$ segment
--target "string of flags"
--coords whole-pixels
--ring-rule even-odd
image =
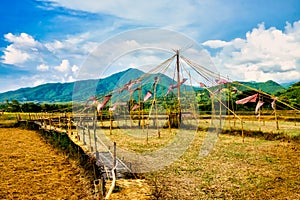
[[[187,78],[183,78],[183,80],[176,84],[171,84],[168,89],[168,90],[165,96],[167,96],[173,89],[177,88],[183,84],[188,80]]]

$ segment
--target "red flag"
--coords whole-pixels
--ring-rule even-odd
[[[189,79],[183,78],[183,80],[179,83],[175,84],[171,84],[169,87],[167,92],[165,96],[167,96],[171,91],[172,90],[179,87],[181,85]]]
[[[206,87],[206,85],[202,82],[200,82],[200,87]]]
[[[254,94],[254,95],[246,97],[246,98],[236,101],[236,104],[244,104],[250,102],[256,102],[256,101],[258,94]]]
[[[185,78],[182,78],[184,79],[180,82],[180,86],[181,85],[187,81],[189,79]]]
[[[144,98],[144,101],[147,101],[152,95],[153,94],[149,91],[148,91]]]
[[[103,102],[98,104],[97,107],[98,112],[100,112],[100,111],[106,104],[110,99],[112,95],[107,95],[107,97],[106,95],[103,101]]]
[[[132,107],[132,111],[133,111],[141,106],[138,105],[140,104],[136,104]]]
[[[142,88],[138,87],[136,88],[135,88],[131,90],[130,89],[130,93],[132,93],[136,91],[137,90],[142,90],[140,89]]]
[[[224,84],[228,83],[228,81],[224,79],[217,79],[215,80],[217,84]]]
[[[263,101],[258,101],[258,102],[255,109],[255,114],[257,114],[259,109],[264,103]]]

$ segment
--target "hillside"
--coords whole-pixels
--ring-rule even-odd
[[[49,83],[34,87],[30,88],[22,88],[14,91],[10,91],[0,94],[0,102],[4,102],[7,100],[17,100],[21,102],[37,101],[38,102],[69,102],[73,100],[84,100],[91,96],[93,96],[96,94],[99,96],[108,94],[108,92],[121,87],[130,80],[134,80],[142,76],[145,73],[137,69],[127,69],[127,70],[120,72],[114,74],[108,77],[102,79],[86,80],[79,81],[68,83]],[[143,91],[149,90],[152,86],[154,77],[158,75],[153,74],[149,76],[142,82],[148,82],[143,86]],[[164,85],[169,85],[172,81],[170,78],[160,73],[161,79],[160,84]],[[165,86],[158,87],[159,90],[166,89]]]
[[[79,101],[81,100],[85,100],[89,97],[94,95],[101,96],[108,94],[111,91],[120,88],[130,80],[134,80],[143,75],[145,73],[137,69],[127,69],[127,70],[120,72],[114,74],[108,77],[101,79],[88,80],[84,80],[68,83],[49,83],[34,87],[30,88],[22,88],[15,91],[11,91],[0,94],[0,102],[4,102],[7,100],[17,100],[21,102],[30,102],[34,101],[41,102],[69,102],[73,100]],[[155,76],[161,76],[160,81],[157,87],[157,92],[161,94],[166,93],[168,86],[172,83],[174,83],[172,79],[167,76],[163,74],[151,74],[145,78],[142,83],[143,85],[142,94],[146,94],[147,90],[151,90]],[[285,88],[275,82],[270,80],[266,82],[239,82],[242,84],[248,86],[252,88],[259,89],[266,92],[270,94],[274,94],[285,91]],[[237,90],[245,91],[250,89],[242,86],[237,86]],[[138,95],[136,92],[134,96]]]
[[[295,83],[292,85],[287,89],[276,94],[280,99],[293,106],[299,109],[300,109],[300,81],[296,83]]]
[[[285,88],[279,84],[271,80],[264,82],[239,82],[242,84],[250,87],[256,89],[261,90],[269,94],[277,94],[275,93],[281,92],[285,90]],[[250,89],[247,88],[242,86],[238,86],[237,89],[241,91],[245,91]]]

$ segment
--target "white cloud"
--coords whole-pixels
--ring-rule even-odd
[[[41,47],[40,43],[36,41],[33,37],[25,33],[21,33],[20,35],[15,35],[11,33],[9,33],[4,35],[4,37],[7,41],[11,43],[11,44],[7,46],[4,50],[4,55],[0,58],[2,58],[2,62],[6,64],[18,64],[18,66],[23,66],[19,64],[22,64],[32,59],[36,58],[36,53],[37,55],[40,47]]]
[[[73,73],[77,73],[79,69],[80,68],[76,65],[73,65],[72,67],[72,71]]]
[[[54,52],[59,49],[62,49],[64,46],[62,42],[57,40],[53,41],[55,42],[46,43],[45,46],[49,51]]]
[[[273,27],[266,29],[264,24],[259,24],[257,28],[255,28],[251,31],[247,32],[245,39],[238,38],[228,42],[224,41],[205,41],[203,44],[212,48],[221,48],[213,58],[212,56],[213,61],[221,72],[226,74],[237,80],[245,80],[266,81],[271,79],[280,82],[285,82],[291,80],[299,80],[300,78],[299,70],[300,50],[300,45],[299,34],[294,33],[300,33],[300,21],[293,23],[293,25],[287,24],[284,32]]]
[[[223,41],[219,40],[210,40],[203,43],[204,46],[207,46],[211,48],[219,48],[224,47],[230,45],[230,43],[228,42]]]
[[[69,70],[70,66],[69,60],[64,59],[64,61],[63,59],[60,65],[54,67],[54,69],[60,72],[67,72]]]
[[[4,55],[2,57],[3,61],[2,62],[6,64],[18,64],[22,63],[26,61],[30,58],[30,55],[27,53],[17,48],[13,45],[8,45],[4,51]]]
[[[18,36],[11,33],[7,33],[9,34],[5,34],[4,36],[7,41],[13,43],[25,46],[36,46],[38,44],[34,39],[34,38],[26,33],[22,33]]]
[[[40,71],[48,71],[49,70],[49,66],[44,64],[41,64],[37,66],[37,70]]]

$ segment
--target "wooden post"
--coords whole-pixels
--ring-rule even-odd
[[[155,84],[154,87],[154,96],[155,110],[155,124],[157,129],[158,137],[159,139],[160,137],[160,132],[158,128],[158,112],[157,108],[156,95],[156,88],[157,84]]]
[[[141,93],[142,89],[140,88],[138,91],[138,100],[139,102],[138,115],[139,120],[138,123],[139,128],[141,125]]]
[[[112,115],[112,111],[109,111],[110,117],[110,135],[112,135],[112,128],[113,124]]]
[[[117,176],[117,172],[116,168],[118,168],[116,166],[117,162],[117,158],[116,153],[117,155],[116,150],[116,142],[114,142],[113,153],[113,168],[115,168],[114,171],[116,178]]]
[[[86,145],[85,134],[85,128],[84,124],[85,126],[84,120],[81,125],[82,125],[82,132],[83,144]]]
[[[49,116],[48,120],[49,118],[49,130],[51,130],[51,125],[52,125],[51,121],[51,117]]]
[[[88,123],[87,127],[88,131],[89,141],[90,151],[93,152],[93,149],[91,135],[89,125]]]
[[[242,132],[243,144],[244,142],[244,133],[243,120],[241,120],[241,124]]]
[[[259,131],[261,131],[261,122],[260,124],[261,119],[260,114],[261,116],[261,109],[259,108],[258,120],[259,124]],[[259,102],[260,100],[260,93],[259,95]]]
[[[98,161],[99,157],[99,153],[97,147],[97,140],[96,129],[97,115],[97,111],[94,111],[93,127],[94,131],[94,142],[95,150],[96,158]]]
[[[71,134],[71,122],[70,115],[69,115],[67,120],[67,124],[68,132],[67,130],[68,134]]]
[[[279,125],[277,115],[276,107],[276,103],[274,100],[274,112],[276,124],[276,129],[279,130]]]
[[[229,82],[228,84],[228,105],[227,103],[228,108],[230,108],[231,94],[231,86]],[[227,113],[229,118],[228,117],[229,121],[229,127],[231,130],[231,115],[230,117],[231,114],[229,110],[230,109],[227,109]]]
[[[177,86],[178,98],[178,110],[177,114],[178,120],[178,128],[180,127],[181,121],[181,105],[180,90],[180,73],[179,58],[179,50],[177,50],[176,53],[176,62],[177,76],[177,80],[178,88]]]
[[[215,125],[214,124],[214,117],[215,119],[214,115],[215,111],[214,104],[214,94],[211,94],[211,103],[212,101],[211,108],[212,108],[211,111],[211,126]]]
[[[100,200],[104,199],[104,192],[105,184],[104,179],[101,175],[101,178],[96,180],[94,180],[94,184],[95,194],[96,199],[100,199]]]
[[[294,120],[295,118],[294,123],[295,121],[295,127],[296,125],[297,120],[296,115],[296,110],[294,110]]]
[[[170,115],[170,111],[169,110],[168,117],[168,126],[170,134],[171,132],[171,122],[170,121],[171,119]]]

